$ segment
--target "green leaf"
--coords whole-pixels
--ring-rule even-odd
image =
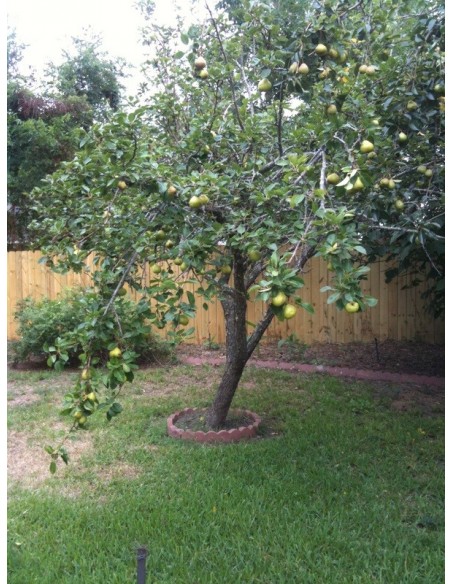
[[[359,245],[355,246],[354,245],[354,250],[364,255],[367,255],[367,252],[365,248]]]
[[[52,460],[50,464],[50,465],[49,469],[52,474],[55,474],[57,469],[57,467],[56,462]]]
[[[377,299],[373,297],[366,297],[365,300],[366,304],[370,307],[375,307],[378,303],[378,299]]]
[[[327,298],[327,305],[335,303],[341,296],[341,293],[339,292],[335,292]]]
[[[195,306],[196,301],[195,297],[193,293],[189,291],[187,291],[187,296],[190,306]]]

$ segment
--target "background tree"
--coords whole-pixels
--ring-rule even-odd
[[[98,52],[99,38],[92,41],[73,39],[79,51],[76,57],[64,63],[58,68],[50,67],[49,74],[58,78],[58,89],[51,85],[43,88],[44,80],[40,80],[42,86],[31,90],[29,86],[37,86],[37,81],[31,72],[29,77],[19,74],[18,65],[22,59],[25,46],[19,43],[14,29],[8,36],[7,126],[8,196],[8,247],[13,250],[29,246],[27,226],[33,217],[30,205],[24,201],[24,193],[29,193],[46,175],[55,171],[61,161],[70,159],[78,146],[82,128],[88,129],[92,124],[95,116],[107,116],[109,111],[118,107],[121,87],[117,77],[122,74],[122,66],[113,61],[103,60]]]
[[[120,104],[123,88],[120,79],[126,76],[126,61],[120,58],[112,59],[101,48],[103,39],[88,29],[83,38],[73,38],[73,51],[63,51],[64,61],[60,66],[50,65],[47,73],[49,78],[55,79],[55,85],[59,93],[64,97],[76,96],[85,98],[93,110],[96,118],[103,120],[110,109],[116,111]]]
[[[199,284],[197,292],[208,299],[219,296],[226,323],[226,368],[207,418],[212,429],[223,425],[246,363],[274,317],[291,318],[299,308],[313,310],[298,297],[307,260],[316,254],[325,258],[334,276],[334,285],[326,289],[329,303],[351,312],[373,306],[377,301],[364,295],[360,284],[367,274],[369,260],[388,255],[416,258],[429,264],[439,281],[443,275],[440,263],[444,216],[443,21],[442,5],[412,2],[408,7],[392,0],[362,2],[244,2],[234,23],[235,7],[215,14],[206,6],[206,21],[183,31],[149,25],[144,33],[156,52],[149,75],[154,87],[147,106],[115,116],[109,124],[96,125],[83,142],[83,149],[32,196],[41,220],[34,225],[47,264],[57,269],[83,269],[83,259],[93,251],[100,269],[92,273],[93,284],[105,303],[94,322],[108,322],[112,350],[122,346],[120,324],[112,325],[117,295],[126,282],[152,300],[147,317],[155,326],[173,325],[176,337],[194,311],[195,297],[184,291],[173,265],[179,265],[184,278]],[[262,319],[247,330],[246,306],[249,299],[263,300],[267,306]],[[80,384],[64,412],[72,414],[82,406],[94,384],[90,377],[87,388]],[[71,339],[60,339],[52,351],[56,362]],[[143,285],[143,268],[149,261],[153,265],[150,285]],[[85,365],[91,353],[88,333],[82,358]],[[111,378],[104,378],[108,403]],[[113,380],[113,391],[125,378]]]

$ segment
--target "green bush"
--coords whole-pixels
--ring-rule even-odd
[[[152,362],[170,352],[168,344],[152,333],[147,320],[149,313],[149,304],[143,300],[135,302],[125,297],[116,297],[112,310],[105,316],[105,301],[93,288],[67,290],[54,300],[45,299],[37,300],[27,298],[20,302],[15,313],[20,339],[14,345],[14,362],[24,361],[33,357],[47,359],[49,346],[63,346],[68,355],[68,362],[73,364],[78,363],[78,356],[86,351],[88,346],[101,361],[106,361],[108,353],[108,346],[114,343],[120,344],[122,348],[136,352],[141,362]]]

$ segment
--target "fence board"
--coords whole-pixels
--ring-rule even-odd
[[[391,339],[396,340],[412,340],[443,344],[445,338],[444,319],[433,320],[429,314],[425,312],[421,295],[426,289],[425,283],[414,289],[402,289],[407,282],[407,277],[396,278],[389,285],[385,281],[384,271],[388,267],[384,261],[373,264],[367,281],[363,282],[363,291],[379,299],[377,306],[362,313],[350,314],[336,309],[335,305],[327,305],[327,294],[319,292],[321,287],[331,283],[332,275],[327,269],[324,261],[314,257],[307,266],[303,276],[305,283],[300,295],[304,301],[312,303],[315,310],[314,316],[300,309],[294,319],[280,323],[276,318],[267,330],[266,338],[275,340],[285,338],[290,335],[309,345],[315,342],[347,342]],[[18,302],[26,297],[55,299],[58,293],[69,287],[89,285],[89,274],[57,274],[38,262],[40,252],[8,252],[7,257],[7,339],[17,338],[16,325],[14,315]],[[188,325],[196,328],[191,342],[201,344],[209,341],[221,343],[226,339],[221,304],[217,301],[208,303],[208,311],[202,308],[204,299],[196,297],[197,315]],[[249,303],[248,321],[256,324],[267,307],[261,302]],[[181,281],[185,288],[193,292],[198,288],[198,284],[185,283]],[[149,283],[150,275],[149,268],[144,268],[143,280]],[[141,295],[131,291],[131,297],[138,301]],[[92,259],[86,263],[93,269]],[[178,266],[174,266],[176,274],[180,274]],[[254,327],[249,326],[250,333]]]

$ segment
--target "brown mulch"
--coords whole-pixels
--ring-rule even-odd
[[[387,340],[383,342],[358,343],[358,342],[344,344],[332,343],[320,343],[309,346],[296,342],[287,341],[280,343],[273,341],[262,343],[256,350],[251,360],[290,362],[365,370],[382,371],[440,377],[445,377],[445,347],[426,343]],[[178,355],[185,356],[195,356],[202,359],[217,358],[224,357],[224,345],[215,350],[204,346],[185,344],[178,347]]]

